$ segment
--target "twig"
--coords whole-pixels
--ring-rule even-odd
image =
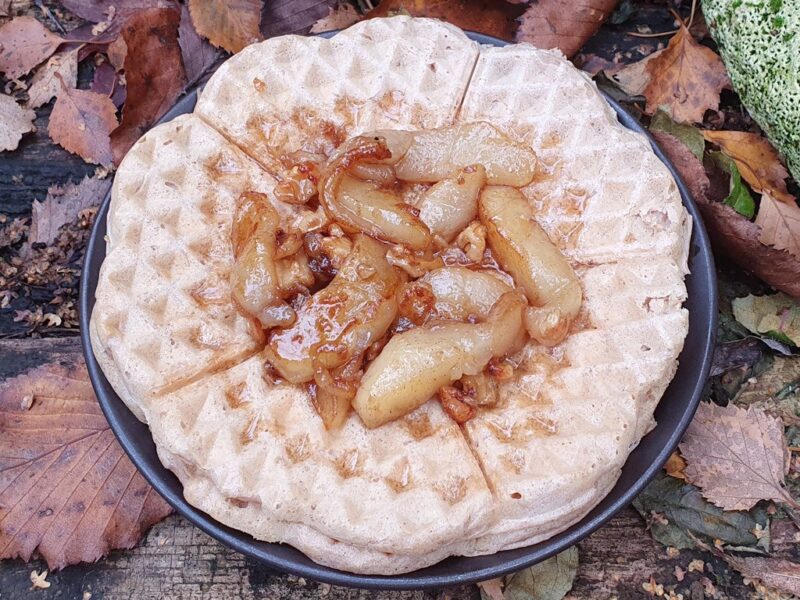
[[[650,33],[626,32],[626,35],[639,38],[653,38],[660,37],[668,35],[672,35],[678,32],[680,30],[671,30],[671,31],[655,33]]]
[[[34,3],[39,9],[42,13],[53,25],[56,28],[63,34],[66,34],[66,31],[59,21],[55,17],[50,10],[50,9],[43,4],[42,0],[34,0]]]
[[[689,20],[687,26],[686,24],[687,29],[690,29],[693,23],[693,22],[695,15],[696,10],[697,0],[692,0],[692,2],[690,16]]]

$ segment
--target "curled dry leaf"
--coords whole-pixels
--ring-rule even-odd
[[[261,15],[263,4],[262,0],[188,0],[188,6],[192,21],[198,33],[208,39],[214,46],[223,48],[232,53],[238,52],[246,46],[261,39],[260,27]]]
[[[676,168],[697,202],[714,245],[728,255],[742,267],[752,272],[768,284],[793,296],[800,297],[800,261],[788,252],[764,245],[759,239],[761,230],[759,226],[743,217],[730,207],[720,202],[711,201],[708,197],[710,182],[703,166],[689,148],[672,135],[656,130],[652,134]]]
[[[77,82],[78,60],[78,48],[73,50],[62,51],[52,56],[45,65],[34,74],[28,93],[27,107],[35,109],[45,104],[59,93],[62,81],[67,88],[75,88]]]
[[[686,478],[684,471],[686,466],[686,462],[678,451],[674,451],[669,458],[664,466],[667,475],[678,479],[685,480]]]
[[[111,185],[111,179],[101,179],[91,178],[87,176],[78,184],[69,183],[62,187],[54,186],[50,187],[44,203],[34,200],[32,207],[32,212],[30,228],[28,235],[28,244],[40,243],[49,245],[55,240],[62,225],[73,222],[83,210],[100,204]]]
[[[124,60],[127,95],[120,126],[113,132],[111,138],[114,160],[118,164],[133,144],[173,105],[185,86],[185,75],[177,39],[180,14],[178,10],[157,8],[140,11],[128,19],[121,31],[127,50]]]
[[[50,116],[48,132],[52,140],[70,152],[77,154],[87,162],[109,166],[113,163],[110,133],[117,127],[116,108],[109,97],[86,90],[70,89],[63,85]]]
[[[367,14],[367,18],[391,16],[395,14],[409,14],[413,16],[437,18],[447,21],[464,29],[482,33],[507,40],[512,40],[517,27],[516,19],[522,15],[525,7],[508,3],[482,0],[383,0],[378,6]]]
[[[772,500],[797,505],[784,487],[784,478],[789,466],[789,454],[785,444],[782,421],[756,408],[745,409],[730,404],[724,408],[708,402],[702,402],[680,445],[680,450],[688,465],[684,471],[688,481],[700,487],[703,496],[716,505],[726,510],[748,510],[761,500]]]
[[[314,23],[328,14],[331,8],[338,4],[338,0],[269,0],[266,4],[263,12],[261,24],[261,32],[264,37],[270,37],[287,34],[300,34],[307,33]]]
[[[578,3],[571,0],[540,0],[529,6],[520,19],[519,26],[515,38],[517,42],[528,42],[540,48],[550,49],[559,48],[568,58],[574,55],[589,38],[593,36],[615,9],[620,0],[588,0]]]
[[[646,73],[649,77],[649,82],[642,92],[647,99],[646,112],[652,116],[660,106],[668,106],[674,120],[678,122],[702,122],[706,110],[718,110],[720,95],[722,89],[731,85],[724,65],[718,54],[696,42],[684,25],[680,29],[671,39],[667,47],[648,57]]]
[[[776,201],[769,192],[763,192],[760,207],[756,217],[755,224],[761,228],[759,239],[762,243],[780,250],[785,250],[800,260],[800,208],[793,200],[789,203]]]
[[[181,11],[178,41],[180,48],[188,86],[194,85],[215,61],[220,54],[218,50],[200,36],[193,26],[189,12],[186,6],[182,4]]]
[[[359,21],[363,18],[352,5],[346,2],[343,2],[338,5],[329,9],[328,15],[318,20],[310,29],[309,33],[318,33],[327,31],[344,29]]]
[[[774,558],[726,556],[726,561],[746,578],[752,580],[758,580],[766,586],[800,597],[800,565],[787,560]]]
[[[786,203],[795,204],[795,198],[788,193],[786,181],[789,175],[787,170],[782,163],[777,152],[765,137],[757,133],[737,131],[718,131],[704,130],[702,134],[706,140],[718,145],[726,155],[730,156],[736,164],[742,177],[758,193],[770,193],[774,198]]]
[[[0,496],[4,516],[0,524],[0,559],[20,557],[28,561],[35,551],[54,569],[84,561],[95,561],[113,549],[133,547],[149,527],[169,514],[172,510],[153,490],[128,459],[117,442],[97,403],[83,361],[76,356],[60,362],[42,365],[22,375],[5,381],[0,390]],[[22,407],[26,397],[34,398],[30,408]]]
[[[0,152],[8,150],[12,150],[16,149],[23,134],[37,130],[33,123],[36,116],[33,110],[28,109],[21,106],[10,96],[4,94],[0,94]]]
[[[4,73],[8,79],[16,79],[25,75],[32,69],[52,55],[63,41],[61,37],[45,28],[39,21],[32,17],[26,16],[17,17],[0,27],[0,73]]]

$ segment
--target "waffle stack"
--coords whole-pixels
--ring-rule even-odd
[[[155,128],[137,143],[121,165],[114,186],[108,222],[108,254],[102,268],[91,326],[94,351],[110,382],[132,411],[150,426],[162,461],[182,479],[186,499],[218,520],[267,541],[290,543],[319,563],[353,572],[393,574],[428,566],[448,556],[487,554],[540,541],[570,526],[590,510],[613,486],[630,451],[653,424],[653,411],[675,371],[688,326],[684,281],[691,224],[672,178],[642,137],[622,127],[591,81],[558,54],[524,45],[482,48],[456,28],[433,20],[396,17],[362,22],[330,39],[285,36],[250,46],[224,64],[205,87],[194,113]],[[460,428],[432,400],[404,418],[370,431],[352,414],[342,429],[327,432],[302,387],[271,384],[260,355],[264,334],[239,315],[231,301],[228,280],[233,259],[229,236],[235,198],[247,189],[273,196],[281,168],[276,155],[299,150],[328,154],[345,139],[376,128],[424,129],[485,120],[534,150],[539,160],[535,181],[524,190],[542,226],[573,265],[583,287],[584,303],[574,331],[558,347],[547,349],[530,342],[521,354],[520,377],[502,388],[501,401]],[[292,209],[275,200],[275,206],[287,220]]]

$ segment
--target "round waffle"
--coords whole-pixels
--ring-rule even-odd
[[[433,20],[396,17],[362,22],[330,39],[285,36],[250,46],[224,64],[205,87],[194,113],[153,129],[131,149],[116,175],[108,221],[108,253],[101,271],[91,329],[94,351],[110,382],[129,407],[150,426],[163,463],[180,477],[188,500],[218,520],[267,541],[290,543],[319,563],[355,572],[393,574],[424,567],[451,555],[485,554],[541,541],[575,523],[611,489],[629,452],[653,424],[652,412],[675,371],[688,324],[684,281],[690,225],[675,183],[644,138],[623,128],[591,81],[558,54],[524,45],[482,48],[455,28]],[[340,430],[326,431],[302,387],[271,384],[260,355],[264,334],[235,310],[228,281],[233,262],[230,232],[236,198],[244,191],[259,191],[274,199],[275,154],[303,150],[327,154],[348,137],[377,128],[424,129],[484,120],[533,149],[538,160],[536,180],[523,190],[547,234],[574,266],[585,297],[581,312],[565,342],[549,350],[530,341],[520,356],[519,376],[502,387],[500,403],[459,427],[432,401],[400,420],[369,431],[354,413]],[[287,217],[289,208],[273,202]]]

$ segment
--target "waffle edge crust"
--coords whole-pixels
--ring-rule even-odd
[[[91,325],[92,348],[108,379],[131,410],[150,427],[162,462],[181,479],[187,500],[221,522],[266,541],[289,543],[320,564],[356,573],[397,574],[428,566],[450,556],[488,554],[541,541],[577,522],[611,490],[628,455],[653,425],[653,412],[676,369],[688,326],[685,279],[691,224],[674,181],[643,137],[622,127],[589,78],[558,54],[522,44],[500,48],[478,46],[458,29],[438,21],[400,17],[364,21],[329,39],[288,35],[249,46],[223,64],[204,89],[194,112],[156,127],[140,139],[123,161],[115,179],[108,219],[108,251],[100,273]],[[326,431],[303,388],[269,383],[259,354],[264,337],[233,307],[228,280],[233,261],[230,232],[235,200],[245,189],[272,195],[276,181],[260,161],[267,149],[327,151],[345,138],[377,128],[427,129],[481,119],[533,148],[540,162],[535,182],[523,189],[542,225],[578,273],[584,296],[579,324],[562,344],[547,353],[529,341],[517,380],[503,387],[500,402],[459,428],[432,400],[404,418],[369,431],[353,413],[340,431]]]

